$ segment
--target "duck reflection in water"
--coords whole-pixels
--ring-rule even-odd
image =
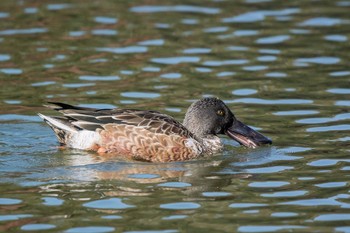
[[[113,156],[101,156],[92,152],[77,150],[73,150],[57,151],[64,154],[56,155],[61,157],[60,161],[64,162],[65,172],[62,172],[60,179],[67,180],[84,181],[83,183],[79,182],[74,182],[74,186],[85,189],[87,184],[94,184],[95,181],[108,180],[115,180],[115,186],[105,189],[104,195],[109,196],[116,196],[125,195],[132,196],[149,195],[152,190],[157,187],[164,189],[179,189],[179,187],[157,185],[169,182],[175,182],[180,185],[186,185],[180,189],[181,191],[191,195],[201,195],[200,193],[204,191],[218,191],[231,184],[233,180],[250,178],[255,175],[248,172],[251,163],[254,167],[270,162],[271,153],[276,153],[275,147],[262,147],[255,150],[243,150],[237,149],[241,152],[238,157],[229,155],[208,157],[194,161],[190,161],[167,163],[149,163],[130,161]],[[48,178],[50,174],[44,176]]]
[[[78,149],[96,151],[101,155],[112,154],[138,160],[153,162],[166,162],[190,160],[203,156],[215,154],[223,149],[223,145],[218,135],[225,134],[246,147],[255,148],[261,145],[273,143],[270,139],[239,121],[223,101],[213,97],[207,97],[193,103],[188,109],[182,124],[170,116],[159,112],[129,109],[98,109],[77,107],[61,103],[52,102],[46,106],[63,114],[61,117],[54,117],[38,114],[54,131],[61,145]]]

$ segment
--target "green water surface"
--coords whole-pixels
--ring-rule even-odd
[[[350,232],[350,81],[350,0],[310,0],[280,1],[276,0],[148,1],[88,1],[80,0],[38,1],[2,0],[0,6],[0,232],[202,232]],[[204,96],[217,96],[224,100],[239,119],[262,132],[273,140],[273,145],[254,149],[247,149],[224,137],[225,151],[213,157],[186,162],[158,164],[128,161],[112,157],[102,157],[94,153],[60,148],[52,131],[36,114],[52,114],[41,105],[48,101],[58,101],[87,107],[108,108],[134,108],[158,110],[181,120],[188,106],[195,100]]]

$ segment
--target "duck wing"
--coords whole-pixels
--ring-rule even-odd
[[[98,129],[104,129],[106,125],[128,125],[143,128],[153,133],[157,133],[169,135],[177,135],[187,137],[193,137],[193,134],[179,122],[170,116],[156,111],[148,111],[132,109],[101,109],[89,108],[73,106],[68,104],[56,102],[48,102],[49,104],[44,106],[57,111],[63,114],[63,117],[57,117],[61,120],[64,120],[78,129],[83,130],[95,131]]]

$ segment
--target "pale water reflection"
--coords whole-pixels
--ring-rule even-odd
[[[47,2],[35,1],[0,1],[0,81],[1,85],[0,106],[0,232],[287,232],[350,232],[349,134],[350,130],[349,101],[350,88],[349,47],[350,2],[345,0],[295,1],[258,0],[182,2],[162,1],[108,1],[91,2],[81,1]],[[244,148],[224,137],[225,150],[221,153],[192,161],[160,164],[137,162],[111,156],[100,156],[94,153],[60,148],[52,131],[36,116],[37,112],[51,114],[41,105],[48,101],[59,101],[93,108],[131,108],[150,109],[163,112],[182,120],[188,105],[203,96],[218,96],[226,102],[238,118],[273,139],[274,145],[253,150]]]

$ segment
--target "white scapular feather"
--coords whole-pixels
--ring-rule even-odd
[[[42,114],[38,113],[39,117],[40,117],[45,120],[52,124],[54,126],[58,128],[69,132],[76,133],[77,131],[77,130],[63,123],[59,120],[56,119],[52,117],[46,116]]]
[[[97,132],[85,130],[78,130],[64,123],[58,119],[44,115],[39,113],[38,115],[43,119],[47,121],[53,126],[65,131],[71,134],[70,140],[66,142],[68,146],[78,149],[90,149],[91,147],[99,142],[100,138],[99,134]]]

